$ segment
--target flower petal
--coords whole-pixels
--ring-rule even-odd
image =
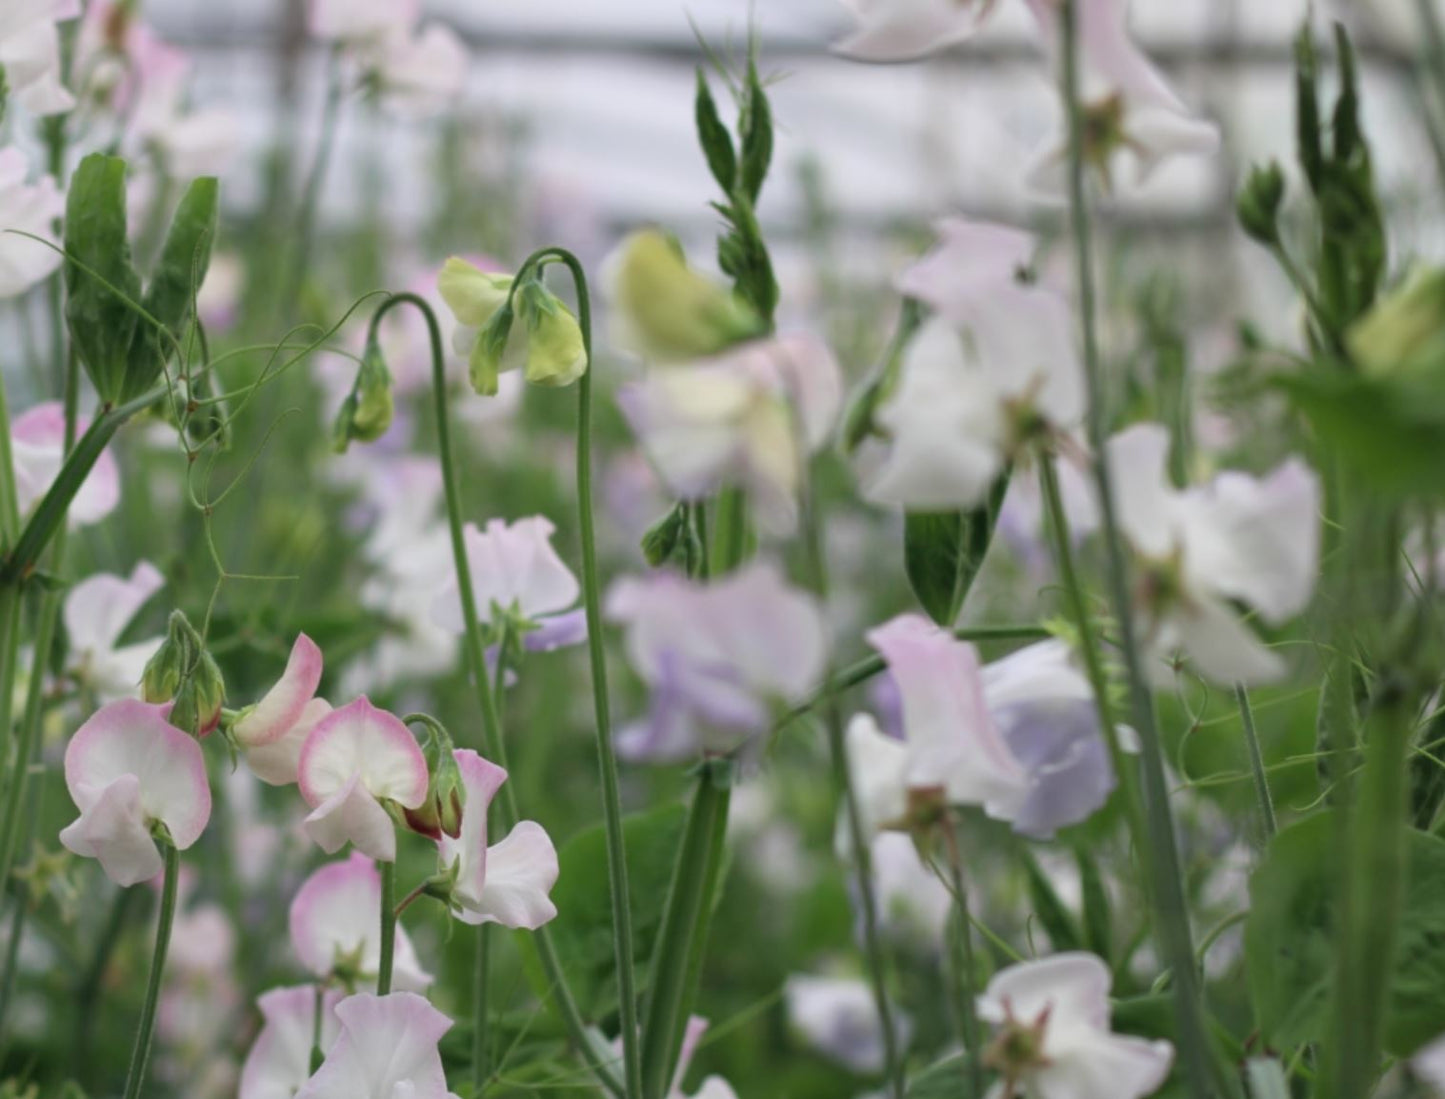
[[[475,906],[479,901],[487,876],[488,810],[495,795],[507,778],[507,772],[470,749],[454,750],[453,755],[461,775],[464,793],[463,815],[458,837],[453,838],[444,834],[439,842],[439,853],[442,864],[447,867],[458,864],[457,890],[465,905]]]
[[[164,578],[157,568],[148,561],[140,561],[128,577],[107,573],[93,574],[72,587],[65,597],[63,619],[72,651],[88,654],[105,653],[115,649],[117,641],[140,609],[164,584]]]
[[[477,907],[483,922],[495,922],[507,927],[534,930],[556,917],[557,909],[548,896],[560,873],[555,847],[542,826],[532,821],[520,821],[506,838],[488,849],[485,882]]]
[[[297,768],[301,793],[310,805],[317,806],[333,797],[355,777],[360,776],[360,784],[372,797],[390,799],[405,808],[417,808],[425,798],[430,780],[425,758],[411,732],[397,717],[374,706],[364,696],[322,718],[305,741]]]
[[[256,1002],[264,1021],[242,1067],[237,1099],[292,1099],[296,1092],[311,1076],[311,1051],[317,1035],[315,1030],[318,988],[312,984],[272,989],[260,996]],[[322,995],[319,1046],[323,1053],[331,1048],[339,1032],[339,1025],[333,1010],[343,994],[337,989],[328,989]]]
[[[395,861],[396,847],[395,828],[392,819],[368,790],[358,771],[333,794],[314,809],[302,822],[306,833],[328,854],[334,853],[350,842],[361,852],[374,859],[387,862]]]
[[[296,1099],[442,1099],[450,1097],[437,1044],[452,1024],[450,1020],[418,994],[397,991],[385,996],[358,994],[341,1001],[335,1009],[342,1031],[317,1073],[297,1092]]]
[[[332,707],[324,699],[313,698],[304,707],[298,720],[279,739],[244,750],[244,757],[247,765],[260,780],[271,785],[289,785],[297,782],[299,759],[306,739],[319,721],[332,712]]]
[[[234,725],[236,740],[244,747],[250,748],[268,744],[281,738],[299,721],[304,710],[313,698],[320,682],[323,668],[323,658],[320,648],[304,632],[296,638],[281,678],[251,710]]]
[[[124,774],[102,787],[83,787],[87,803],[78,819],[61,831],[58,838],[66,848],[79,855],[97,858],[108,876],[119,886],[126,887],[151,879],[163,870],[163,861],[147,826],[140,805],[140,782],[134,774]]]

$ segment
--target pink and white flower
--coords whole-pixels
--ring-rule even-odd
[[[350,841],[360,851],[379,861],[394,861],[396,846],[395,827],[382,802],[390,801],[402,808],[417,808],[426,798],[430,778],[425,758],[413,735],[397,717],[379,709],[363,697],[322,717],[306,738],[298,762],[298,782],[303,797],[313,808],[303,827],[326,853],[333,853]]]
[[[833,46],[834,51],[861,61],[890,62],[913,60],[938,52],[972,37],[986,22],[996,5],[996,0],[842,0],[858,21],[858,28]]]
[[[463,40],[449,27],[435,22],[413,31],[392,30],[365,52],[364,61],[384,105],[395,113],[410,118],[426,117],[443,111],[459,96],[465,85],[469,59]]]
[[[745,487],[760,524],[770,532],[784,536],[794,529],[797,519],[797,496],[809,455],[825,445],[841,407],[841,372],[827,344],[812,335],[797,333],[742,343],[713,358],[682,366],[656,368],[618,393],[618,402],[656,471],[678,498],[692,500],[704,498],[725,484]]]
[[[700,751],[728,752],[769,727],[771,701],[796,701],[812,688],[823,673],[827,649],[826,625],[820,607],[811,596],[789,585],[774,565],[760,561],[712,582],[696,583],[668,573],[619,580],[608,594],[607,615],[626,626],[626,648],[633,667],[652,690],[648,719],[620,732],[618,750],[632,758],[666,763],[688,759]]]
[[[56,400],[35,406],[18,416],[11,424],[12,444],[18,507],[22,517],[45,495],[61,469],[65,456],[65,417],[62,404]],[[90,525],[107,517],[120,502],[120,480],[118,467],[112,455],[104,450],[72,501],[69,511],[69,521],[76,526]],[[76,424],[77,438],[89,428],[89,420],[82,415]]]
[[[118,641],[142,606],[165,585],[164,577],[149,561],[138,562],[129,577],[99,572],[77,583],[64,598],[63,618],[69,643],[68,670],[103,702],[135,696],[147,661],[164,640],[158,636],[123,646]]]
[[[60,249],[18,234],[24,233],[54,244],[53,220],[62,214],[66,202],[51,175],[42,176],[32,183],[28,182],[29,162],[25,153],[16,146],[0,147],[0,246],[0,299],[16,297],[47,278],[58,269],[63,257]]]
[[[502,841],[488,847],[487,809],[508,773],[471,750],[455,750],[454,757],[461,774],[465,800],[459,836],[454,839],[443,834],[438,845],[443,867],[456,867],[453,913],[467,924],[498,923],[507,927],[534,930],[555,917],[556,909],[547,895],[558,878],[559,868],[555,848],[542,826],[532,821],[520,821]]]
[[[0,14],[0,64],[4,69],[7,83],[14,101],[36,116],[62,113],[74,106],[74,98],[61,83],[62,67],[59,31],[55,23],[76,19],[81,13],[79,0],[8,0]]]
[[[335,1010],[342,997],[341,990],[306,985],[272,989],[258,997],[257,1004],[263,1018],[263,1025],[248,1054],[242,1068],[237,1099],[292,1099],[311,1076],[311,1057],[314,1044],[324,1053],[334,1045],[340,1029]],[[320,1000],[320,1028],[317,1032],[318,996]]]
[[[1184,651],[1204,675],[1219,682],[1258,683],[1278,678],[1285,671],[1281,659],[1264,645],[1229,604],[1235,600],[1250,606],[1266,624],[1281,624],[1301,612],[1310,600],[1319,568],[1320,488],[1317,476],[1299,459],[1289,459],[1262,479],[1238,472],[1223,472],[1207,485],[1176,490],[1167,477],[1168,431],[1161,424],[1131,426],[1107,442],[1119,528],[1133,549],[1141,572],[1135,609],[1141,635],[1153,656],[1152,673],[1166,683],[1174,654]]]
[[[978,1001],[979,1017],[1004,1031],[1018,1031],[1016,1042],[1000,1041],[992,1048],[1001,1051],[993,1067],[1023,1093],[1043,1099],[1141,1099],[1156,1092],[1167,1078],[1174,1056],[1171,1043],[1115,1034],[1110,1029],[1111,1009],[1108,997],[1113,978],[1107,966],[1093,954],[1074,952],[1016,964],[996,974]],[[1016,1063],[1008,1060],[1008,1050],[1026,1050]]]
[[[289,912],[289,931],[294,952],[307,971],[324,980],[337,975],[356,980],[375,980],[380,960],[380,928],[379,915],[382,890],[380,876],[373,861],[355,851],[346,860],[325,864],[308,877],[292,900]],[[405,929],[398,923],[394,945],[393,981],[396,988],[409,991],[424,991],[433,981],[432,975],[423,969]]]
[[[453,1023],[421,996],[408,992],[395,992],[385,996],[357,994],[339,1002],[334,1010],[341,1031],[317,1073],[296,1093],[295,1099],[439,1099],[458,1099],[448,1089],[437,1043]]]
[[[164,867],[152,830],[163,825],[176,849],[185,850],[196,842],[210,817],[211,799],[203,755],[198,742],[166,721],[166,707],[122,699],[102,707],[76,731],[65,751],[64,766],[67,789],[82,815],[59,834],[62,844],[78,855],[97,858],[112,881],[126,887],[156,876]]]
[[[315,642],[302,632],[295,641],[282,676],[260,701],[243,712],[232,727],[232,734],[244,753],[248,765],[262,781],[272,785],[287,785],[297,781],[300,755],[307,737],[320,720],[332,712],[331,704],[315,696],[323,671],[323,655]]]

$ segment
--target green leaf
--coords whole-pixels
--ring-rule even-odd
[[[1084,933],[1087,949],[1111,964],[1113,956],[1113,935],[1112,916],[1110,900],[1096,861],[1085,847],[1080,846],[1075,852],[1082,892]]]
[[[134,306],[141,298],[141,281],[131,262],[127,231],[125,176],[125,160],[97,153],[86,156],[74,173],[68,194],[65,224],[67,321],[76,353],[105,405],[121,400],[132,341],[140,320]]]
[[[1338,823],[1333,813],[1318,813],[1277,834],[1250,881],[1251,911],[1245,930],[1245,949],[1251,996],[1263,1046],[1283,1048],[1327,1038],[1330,1025],[1330,997],[1336,957],[1337,897],[1339,878]],[[1394,1056],[1407,1056],[1445,1029],[1445,841],[1415,830],[1407,830],[1409,872],[1395,959],[1379,961],[1391,966],[1390,1006],[1385,1025],[1385,1050]]]
[[[945,513],[909,512],[905,518],[905,570],[911,587],[923,608],[936,623],[943,626],[953,626],[987,552],[1008,480],[1007,473],[996,481],[985,502],[970,511]]]
[[[1296,133],[1298,157],[1302,170],[1313,191],[1318,192],[1323,171],[1324,159],[1321,118],[1318,94],[1318,62],[1313,40],[1311,22],[1306,19],[1295,40],[1296,76]]]
[[[982,1099],[973,1093],[967,1053],[960,1053],[947,1056],[924,1069],[910,1080],[905,1093],[906,1099]]]
[[[142,395],[155,383],[191,315],[195,297],[207,273],[218,226],[218,181],[212,177],[194,179],[179,203],[142,302],[147,313],[166,328],[169,338],[144,321],[137,327],[130,351],[121,399],[128,400]]]
[[[698,68],[696,75],[695,119],[698,136],[711,173],[725,194],[731,194],[737,178],[737,160],[731,136],[722,121],[702,69]]]
[[[600,825],[578,833],[559,849],[559,878],[551,896],[560,913],[550,926],[558,955],[584,1017],[595,1020],[617,1009],[614,946],[604,827]],[[679,804],[646,813],[629,815],[622,821],[632,901],[634,952],[637,959],[649,959],[661,925],[663,907],[675,857],[682,836],[686,812]],[[646,965],[639,967],[638,988],[647,987]]]
[[[756,204],[769,170],[773,153],[773,129],[771,109],[767,95],[759,76],[755,57],[749,57],[747,83],[740,121],[742,156],[739,183],[750,204]]]
[[[1058,896],[1052,884],[1032,854],[1025,846],[1022,850],[1022,860],[1026,873],[1030,899],[1035,915],[1048,935],[1054,951],[1059,952],[1083,949],[1083,939],[1076,921]]]

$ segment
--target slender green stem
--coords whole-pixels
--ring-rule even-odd
[[[322,1034],[325,1005],[325,990],[322,985],[316,984],[314,992],[312,1038],[309,1061],[310,1072],[313,1076],[320,1068],[325,1059],[325,1055],[322,1047]]]
[[[967,1057],[972,1096],[981,1097],[985,1094],[982,1055],[982,1042],[977,1007],[976,965],[972,932],[972,919],[958,841],[954,822],[950,819],[943,824],[944,841],[948,859],[949,888],[953,898],[956,918],[955,940],[959,949],[953,984],[955,991],[955,1011]]]
[[[473,1094],[479,1096],[483,1093],[483,1085],[490,1073],[489,1060],[487,1051],[488,1027],[485,1011],[489,998],[491,938],[488,932],[488,924],[481,924],[478,928],[473,975],[472,1002],[474,1010],[471,1055]]]
[[[395,882],[396,867],[394,861],[378,861],[377,866],[381,882],[379,958],[377,980],[377,995],[384,996],[390,993],[392,986],[397,915],[396,911]]]
[[[1093,245],[1085,192],[1086,150],[1085,120],[1081,92],[1077,0],[1063,0],[1061,7],[1063,78],[1062,92],[1069,130],[1068,189],[1081,319],[1086,390],[1088,439],[1094,456],[1094,476],[1100,508],[1108,588],[1118,622],[1122,654],[1130,692],[1133,723],[1141,743],[1141,759],[1150,842],[1147,847],[1152,879],[1151,895],[1162,957],[1174,969],[1179,1040],[1184,1076],[1195,1099],[1205,1099],[1214,1089],[1211,1084],[1219,1075],[1211,1052],[1194,952],[1160,737],[1133,622],[1126,558],[1119,530],[1105,442],[1107,417],[1096,321]]]
[[[0,376],[0,542],[7,546],[14,543],[19,531],[18,499],[15,479],[8,402],[4,380]]]
[[[164,858],[164,876],[155,943],[140,1024],[134,1046],[123,1099],[138,1099],[142,1093],[150,1055],[164,968],[167,956],[176,907],[179,870],[179,853],[169,841],[162,840],[161,844]]]
[[[483,752],[500,767],[507,768],[505,744],[495,691],[487,673],[484,644],[464,535],[459,483],[451,437],[444,352],[440,328],[430,304],[416,294],[402,293],[389,297],[371,318],[371,337],[387,312],[406,303],[420,310],[427,324],[432,358],[434,404],[439,451],[454,565],[457,575],[464,630],[467,664],[482,718]],[[622,1097],[624,1088],[615,1071],[590,1038],[587,1025],[569,985],[549,928],[545,925],[532,933],[538,956],[550,986],[552,999],[574,1046],[609,1093]],[[520,817],[513,784],[505,782],[491,808],[508,827],[516,823]],[[473,1006],[480,1013],[485,1010],[485,1004]]]
[[[1243,684],[1236,684],[1235,691],[1256,792],[1260,808],[1263,840],[1267,843],[1277,833],[1277,821],[1258,735],[1247,691]]]

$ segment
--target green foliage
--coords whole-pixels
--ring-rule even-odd
[[[973,1093],[971,1075],[968,1070],[968,1054],[953,1054],[925,1068],[909,1081],[905,1099],[982,1099]]]
[[[123,402],[140,396],[155,384],[164,364],[183,337],[186,323],[192,312],[195,294],[205,280],[217,232],[219,193],[217,180],[209,177],[193,180],[179,203],[142,302],[147,313],[166,328],[167,338],[145,322],[139,324],[130,350],[128,367],[120,397]]]
[[[1283,1049],[1323,1039],[1328,1035],[1338,925],[1339,823],[1333,812],[1314,814],[1277,834],[1250,882],[1251,914],[1246,924],[1245,947],[1251,995],[1264,1046]],[[1411,829],[1407,836],[1409,878],[1400,922],[1396,958],[1375,960],[1375,964],[1391,966],[1390,1008],[1385,1027],[1385,1050],[1404,1057],[1445,1029],[1445,841]]]
[[[696,78],[695,119],[699,140],[713,178],[726,193],[731,191],[737,178],[737,158],[731,136],[720,116],[703,71],[699,67]]]
[[[971,587],[981,568],[992,538],[998,514],[1009,480],[1006,472],[993,485],[985,502],[972,510],[946,513],[908,512],[905,518],[904,544],[905,570],[913,590],[923,608],[938,625],[950,626],[955,622]]]

